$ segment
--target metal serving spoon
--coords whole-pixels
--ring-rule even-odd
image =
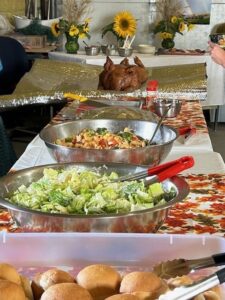
[[[166,116],[172,105],[172,103],[171,103],[164,112],[164,114],[163,114],[158,122],[158,123],[154,131],[152,136],[148,142],[148,145],[151,145],[153,140],[161,125]]]

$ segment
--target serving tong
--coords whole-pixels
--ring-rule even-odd
[[[186,300],[191,299],[199,294],[200,294],[220,284],[225,282],[225,268],[224,268],[207,277],[192,284],[187,285],[176,288],[175,289],[164,294],[159,297],[158,300]]]
[[[220,253],[211,256],[197,259],[186,260],[184,259],[177,259],[170,261],[163,262],[153,267],[153,272],[160,277],[166,279],[173,278],[177,276],[182,276],[188,274],[193,270],[196,270],[214,266],[220,266],[225,264],[225,253]],[[160,296],[158,300],[183,300],[190,299],[195,296],[221,283],[225,282],[225,267],[211,275],[197,282],[192,284],[179,287]]]
[[[196,270],[210,267],[215,266],[220,266],[225,264],[225,252],[206,257],[197,259],[195,259],[187,260],[182,258],[180,259],[176,259],[169,261],[162,262],[158,264],[153,267],[153,272],[159,276],[160,277],[166,279],[173,278],[177,276],[181,276],[189,274],[192,270]]]
[[[139,180],[144,178],[144,183],[145,185],[149,185],[157,182],[161,182],[168,178],[172,177],[185,170],[192,167],[194,164],[194,160],[192,156],[184,156],[180,158],[160,165],[155,167],[148,168],[147,170],[136,173],[129,175],[122,176],[117,179],[113,180],[117,182],[126,181]]]

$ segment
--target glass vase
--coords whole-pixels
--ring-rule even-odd
[[[175,44],[173,39],[163,39],[161,44],[164,49],[170,49],[174,48]]]
[[[78,37],[76,36],[71,36],[68,34],[66,34],[66,40],[67,40],[65,44],[65,48],[67,52],[68,53],[73,54],[77,54],[77,52],[79,49]]]

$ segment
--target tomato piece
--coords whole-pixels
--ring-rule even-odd
[[[109,147],[110,146],[114,146],[118,145],[118,142],[114,139],[110,139],[108,142]]]
[[[105,148],[107,145],[106,141],[103,139],[102,138],[99,142],[99,145],[103,148]]]

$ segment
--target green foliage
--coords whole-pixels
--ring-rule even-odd
[[[186,17],[185,20],[190,23],[193,24],[210,24],[210,15],[208,14],[204,15],[194,15],[190,17]]]
[[[102,38],[104,37],[106,33],[111,32],[114,34],[118,42],[119,41],[124,41],[124,38],[120,37],[114,30],[113,28],[114,24],[114,23],[115,22],[111,23],[102,28]]]

